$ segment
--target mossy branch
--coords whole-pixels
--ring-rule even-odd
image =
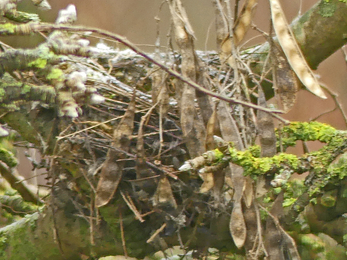
[[[344,178],[344,171],[336,172],[337,168],[330,164],[340,155],[344,153],[347,147],[347,131],[343,131],[337,130],[326,124],[315,122],[294,122],[277,131],[278,137],[278,149],[283,148],[285,149],[290,146],[295,146],[297,140],[306,141],[319,141],[327,145],[317,151],[298,156],[286,153],[279,153],[272,157],[260,157],[260,146],[253,146],[244,151],[239,151],[230,144],[228,146],[209,151],[198,157],[185,162],[180,171],[196,170],[214,164],[223,164],[226,166],[225,162],[231,162],[242,167],[245,175],[250,175],[255,178],[260,175],[280,173],[285,170],[298,173],[311,172],[315,174],[315,178],[321,179],[333,175],[338,178]],[[313,185],[310,189],[312,193],[318,188],[323,188],[324,184],[320,182],[320,186]]]

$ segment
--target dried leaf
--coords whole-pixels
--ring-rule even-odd
[[[217,46],[220,48],[222,45],[222,43],[226,38],[229,34],[228,29],[228,22],[226,18],[224,10],[226,9],[226,6],[225,1],[221,0],[213,0],[214,8],[215,8],[216,18],[215,22],[216,24],[216,30]]]
[[[177,208],[177,205],[172,192],[171,185],[167,177],[162,177],[159,182],[157,188],[156,192],[153,198],[153,202],[154,206],[167,206],[169,205],[174,208]]]
[[[226,62],[231,66],[229,67],[234,67],[236,63],[235,62],[234,56],[232,54],[232,38],[229,37],[231,36],[227,36],[221,44],[221,48],[220,59],[222,64]]]
[[[235,192],[234,195],[234,204],[230,220],[230,227],[229,225],[230,232],[236,246],[240,248],[244,245],[246,238],[247,233],[246,226],[243,214],[242,209],[241,201],[244,189],[244,183],[243,168],[236,165],[230,164],[230,168],[232,169],[232,181]]]
[[[252,19],[258,0],[247,0],[244,4],[239,16],[234,25],[233,30],[233,37],[230,37],[227,28],[227,25],[225,31],[220,30],[220,34],[225,33],[223,40],[220,45],[221,51],[220,58],[222,63],[227,61],[230,66],[233,67],[235,63],[234,58],[232,54],[233,45],[237,47],[243,39],[247,32],[251,24]],[[220,38],[222,35],[217,36]]]
[[[246,238],[247,232],[244,217],[242,211],[241,203],[239,202],[235,202],[234,205],[231,215],[230,224],[229,228],[230,228],[231,235],[236,246],[240,249],[244,245]]]
[[[196,97],[195,90],[186,84],[177,84],[177,86],[181,86],[183,88],[177,91],[180,93],[180,116],[181,126],[185,143],[186,141],[187,148],[191,157],[196,157],[203,153],[205,148],[204,142],[205,138],[205,127],[200,116],[198,114],[196,110],[194,101]],[[193,32],[189,23],[187,16],[180,0],[169,0],[169,6],[174,26],[175,36],[176,42],[180,50],[182,59],[181,68],[182,75],[196,82],[197,77],[198,63],[196,63],[197,57],[194,48],[194,39]]]
[[[275,60],[273,66],[273,76],[274,88],[276,93],[279,97],[284,111],[287,112],[293,107],[296,101],[297,95],[299,88],[299,84],[298,79],[295,73],[291,68],[290,65],[285,57],[283,52],[278,50],[277,47],[273,47],[274,55]]]
[[[233,32],[233,40],[236,47],[243,39],[249,28],[251,24],[253,15],[257,4],[258,0],[247,0],[244,4],[244,5],[234,25]]]
[[[223,164],[216,164],[218,165],[206,166],[203,169],[199,170],[199,175],[203,180],[204,182],[201,187],[200,190],[201,193],[205,193],[210,190],[213,189],[212,196],[214,197],[215,201],[219,201],[220,199],[222,190],[224,185],[225,167]]]
[[[289,63],[296,74],[300,80],[307,89],[319,97],[325,99],[327,98],[312,71],[308,65],[298,45],[288,24],[280,4],[279,0],[270,0],[271,13],[273,25],[280,44],[286,56]]]
[[[266,222],[265,239],[265,246],[270,259],[276,259],[283,260],[285,259],[283,250],[284,246],[283,238],[281,230],[279,230],[279,226],[278,219],[283,213],[283,191],[277,197],[273,204],[269,215]]]
[[[248,207],[244,208],[244,217],[246,225],[247,231],[247,235],[244,247],[245,247],[247,258],[245,259],[258,259],[256,256],[260,241],[261,241],[259,231],[262,227],[258,228],[257,213],[259,216],[259,212],[257,212],[258,208],[256,207],[254,203],[252,203],[250,207]]]
[[[135,185],[148,192],[153,192],[155,188],[156,183],[156,179],[146,179],[147,177],[152,176],[154,175],[153,171],[149,168],[146,162],[145,158],[144,139],[143,132],[143,128],[145,121],[147,121],[148,117],[151,113],[155,106],[154,106],[145,114],[147,115],[142,116],[139,128],[137,137],[136,152],[136,176],[137,180],[140,180],[133,183]],[[144,180],[142,181],[139,179],[143,179],[144,177]]]
[[[216,121],[218,120],[217,117],[217,113],[216,111],[217,109],[216,106],[211,116],[208,121],[206,129],[206,140],[205,142],[206,150],[212,150],[216,148],[214,138]]]
[[[268,217],[266,225],[266,231],[265,235],[266,247],[267,251],[270,256],[270,259],[285,259],[284,255],[289,254],[291,259],[296,260],[300,260],[301,258],[298,252],[296,244],[293,238],[283,229],[278,220],[283,214],[283,203],[284,195],[283,190],[277,197],[271,209],[271,213]]]
[[[276,140],[275,129],[273,119],[271,115],[262,111],[258,110],[257,113],[257,124],[259,133],[261,150],[261,156],[264,157],[271,157],[275,155],[277,151],[276,144],[277,138]],[[258,92],[258,105],[263,107],[267,107],[264,93],[261,87],[259,87]]]
[[[248,208],[252,205],[253,199],[254,196],[252,195],[254,194],[253,187],[253,181],[251,177],[250,176],[246,176],[244,179],[244,186],[243,197],[246,207]]]
[[[218,106],[218,112],[217,112],[219,124],[220,124],[220,129],[222,136],[223,139],[228,142],[233,142],[235,146],[238,150],[240,150],[244,149],[244,146],[238,129],[235,121],[233,117],[232,116],[232,112],[229,104],[223,101],[221,101]]]
[[[278,230],[275,221],[270,217],[269,217],[266,223],[266,228],[264,237],[265,243],[265,247],[268,254],[269,259],[284,260],[285,260],[285,258],[283,254],[283,240],[281,232]]]
[[[225,182],[225,177],[226,169],[221,170],[213,172],[214,184],[212,195],[215,201],[220,201],[220,199],[222,196],[223,187]]]
[[[139,128],[137,138],[136,151],[136,173],[137,179],[140,179],[142,174],[141,175],[142,172],[147,170],[147,166],[145,162],[145,154],[144,145],[143,130],[143,126],[146,119],[146,116],[142,116]]]
[[[196,91],[196,96],[197,102],[199,106],[199,112],[205,125],[206,125],[213,112],[213,105],[211,100],[211,96],[207,95],[206,94],[199,91]],[[197,83],[201,86],[206,89],[211,90],[211,82],[209,78],[210,77],[207,71],[208,66],[199,59],[197,57],[196,61],[197,65],[199,69],[195,72],[197,72]],[[215,131],[218,131],[218,127],[216,127]],[[219,126],[217,122],[215,126]]]
[[[256,187],[255,196],[257,198],[261,197],[267,193],[268,191],[267,187],[266,178],[263,176],[259,176],[257,179],[256,183]]]
[[[153,105],[158,104],[159,112],[163,118],[165,117],[169,109],[169,94],[167,88],[167,74],[161,70],[157,70],[157,71],[151,74],[152,85],[152,99]]]
[[[95,201],[95,206],[100,207],[106,205],[112,198],[117,189],[117,188],[122,177],[122,172],[124,165],[124,161],[117,161],[125,158],[125,154],[117,150],[110,148],[107,154],[106,160],[102,168],[101,173],[100,179],[97,186]],[[129,138],[133,131],[133,127],[135,110],[135,93],[133,98],[129,104],[127,110],[124,115],[122,119],[114,131],[113,138],[114,138],[113,147],[124,151],[128,151],[130,144],[130,138]]]

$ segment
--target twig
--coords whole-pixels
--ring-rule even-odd
[[[324,115],[332,112],[336,110],[337,109],[339,109],[345,122],[346,127],[347,125],[347,116],[344,111],[341,105],[338,100],[338,95],[333,92],[327,87],[325,85],[321,84],[321,87],[328,92],[328,93],[333,99],[336,105],[334,109],[324,112],[312,119],[311,121],[315,121],[316,120],[320,117]]]
[[[123,252],[126,259],[128,257],[128,253],[127,252],[125,238],[124,234],[124,230],[122,216],[121,209],[119,209],[119,214],[120,226],[121,236],[122,242]]]
[[[58,140],[64,139],[71,136],[75,135],[79,133],[84,132],[88,130],[92,129],[99,126],[110,122],[116,120],[120,119],[124,116],[120,116],[113,118],[106,121],[104,121],[94,125],[80,130],[64,136],[58,136],[57,139]]]
[[[134,204],[129,196],[125,196],[123,192],[122,191],[120,192],[123,199],[126,203],[131,211],[133,212],[136,217],[140,222],[144,222],[145,221],[142,217],[138,210],[136,208]]]
[[[163,231],[166,226],[166,223],[164,223],[160,228],[156,230],[154,234],[145,242],[147,243],[151,243],[159,233]]]

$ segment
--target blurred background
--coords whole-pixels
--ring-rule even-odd
[[[170,32],[170,17],[168,7],[165,1],[159,0],[49,0],[53,10],[45,11],[38,11],[29,0],[23,0],[19,5],[19,10],[39,13],[43,22],[54,22],[60,9],[66,8],[68,4],[74,4],[77,9],[78,19],[77,24],[81,25],[101,28],[123,36],[146,51],[151,52],[159,31],[161,46],[167,46],[168,36]],[[182,0],[186,10],[197,39],[196,44],[197,49],[204,50],[216,50],[214,27],[214,12],[211,0]],[[347,100],[347,70],[346,61],[343,52],[339,50],[319,66],[317,72],[320,76],[321,80],[330,90],[338,95],[338,101],[346,112],[344,105]],[[290,120],[303,121],[310,120],[326,112],[334,109],[335,103],[331,97],[324,101],[307,91],[300,91],[296,105],[285,117]],[[289,22],[303,13],[319,1],[317,0],[281,0],[282,6],[286,13]],[[253,21],[261,30],[268,31],[270,20],[270,13],[268,0],[259,0],[255,16]],[[339,129],[346,129],[346,124],[339,110],[319,116],[319,121],[328,123]],[[34,47],[41,40],[40,36],[30,36],[8,39],[0,39],[18,47]],[[257,32],[250,30],[244,46],[248,46],[264,42],[264,38]],[[233,7],[235,1],[231,0]],[[111,45],[112,43],[104,42]]]

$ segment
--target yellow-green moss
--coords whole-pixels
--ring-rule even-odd
[[[0,31],[2,35],[13,34],[14,34],[17,27],[16,25],[9,23],[4,23],[6,24],[1,24],[0,27]]]
[[[4,162],[7,165],[12,168],[13,167],[17,166],[18,162],[18,161],[13,153],[4,148],[0,147],[0,161]]]
[[[47,59],[39,58],[38,58],[33,61],[29,63],[28,64],[29,67],[41,68],[45,68],[47,64]]]
[[[284,163],[294,169],[298,168],[299,160],[295,155],[291,154],[281,153],[272,157],[262,157],[260,158],[254,157],[254,153],[251,152],[258,150],[253,147],[252,151],[247,150],[245,151],[238,151],[234,148],[231,147],[229,150],[232,162],[241,166],[245,170],[245,174],[256,175],[260,175],[265,173],[269,171],[275,167],[280,167]],[[260,155],[257,153],[258,157]]]
[[[56,68],[52,68],[48,74],[47,74],[46,78],[49,80],[63,80],[64,74],[64,72],[60,69]]]
[[[319,14],[323,16],[324,17],[332,17],[336,10],[336,6],[335,4],[330,2],[329,0],[324,0],[326,1],[322,1],[320,4]]]

